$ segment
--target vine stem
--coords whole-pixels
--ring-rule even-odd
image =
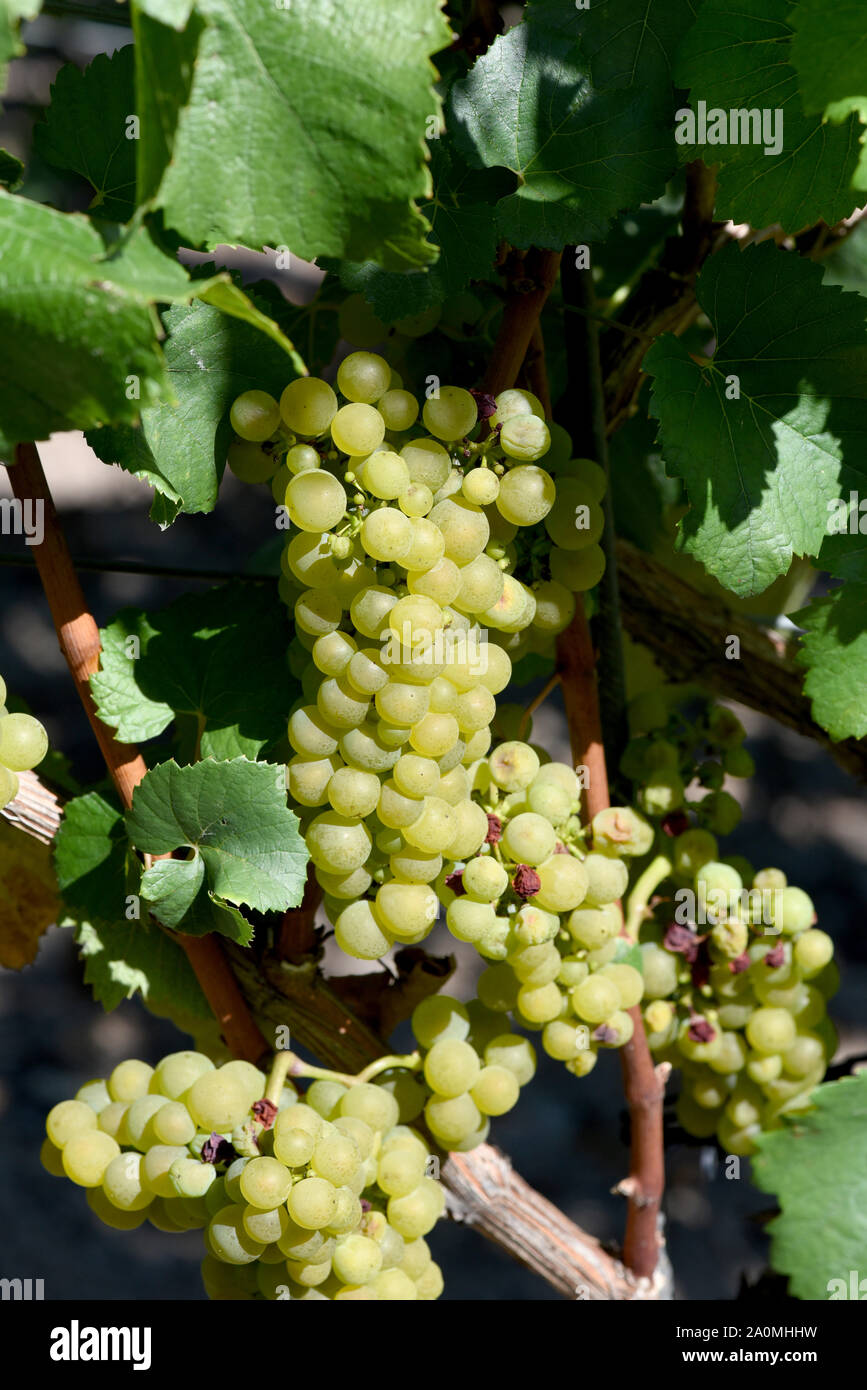
[[[532,248],[525,255],[517,257],[507,268],[507,285],[502,319],[481,385],[483,391],[495,395],[514,385],[523,364],[543,306],[556,280],[560,264],[560,253]]]
[[[607,566],[599,589],[599,627],[603,689],[597,687],[594,650],[583,604],[579,604],[571,626],[557,640],[557,653],[574,763],[586,767],[585,809],[588,820],[610,805],[606,750],[617,766],[626,735],[625,693],[614,526],[610,485],[606,490],[603,542]],[[634,1029],[632,1038],[620,1050],[621,1068],[630,1121],[630,1171],[618,1189],[628,1200],[623,1261],[636,1275],[652,1277],[659,1259],[658,1220],[665,1178],[663,1138],[664,1073],[656,1070],[648,1047],[640,1005],[629,1010]],[[592,316],[594,302],[592,271],[576,267],[576,257],[567,251],[563,261],[562,281],[564,302],[577,304],[591,313],[567,316],[565,327],[569,385],[566,425],[576,451],[595,459],[608,474],[605,400],[597,326]]]
[[[27,442],[16,447],[16,462],[8,471],[14,495],[20,500],[41,504],[43,515],[43,541],[32,548],[61,649],[69,667],[77,691],[122,805],[129,810],[135,788],[147,773],[146,764],[137,748],[117,741],[111,729],[99,719],[88,679],[98,668],[101,649],[97,624],[87,607],[36,446]],[[213,936],[195,938],[172,932],[171,936],[183,948],[233,1055],[256,1063],[269,1048],[245,1002],[220,945]]]
[[[335,1081],[348,1086],[358,1085],[369,1081],[384,1071],[397,1067],[412,1071],[419,1070],[422,1064],[421,1052],[416,1051],[410,1054],[402,1055],[391,1054],[378,1057],[356,1074],[347,1073],[306,1063],[294,1053],[284,1053],[288,1060],[282,1076],[301,1077],[308,1079]],[[269,1093],[268,1098],[274,1099]]]

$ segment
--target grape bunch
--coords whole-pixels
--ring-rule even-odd
[[[684,1079],[676,1113],[684,1130],[700,1138],[715,1135],[727,1153],[750,1154],[759,1131],[781,1127],[783,1116],[806,1108],[836,1046],[836,1034],[826,1014],[826,1000],[835,992],[839,979],[830,936],[814,926],[816,915],[812,901],[802,889],[789,885],[781,869],[764,869],[753,875],[748,889],[735,863],[719,860],[717,842],[707,830],[692,827],[673,840],[673,885],[690,884],[699,922],[670,921],[670,900],[663,899],[641,931],[646,1001],[644,1019],[652,1052],[681,1070]]]
[[[40,763],[48,751],[48,737],[43,725],[31,715],[24,713],[8,713],[5,705],[6,685],[0,676],[0,810],[16,797],[19,789],[18,773],[32,769]]]
[[[72,1100],[60,1101],[48,1114],[42,1160],[48,1171],[85,1188],[89,1205],[108,1226],[127,1231],[148,1220],[161,1231],[204,1230],[206,1252],[201,1271],[206,1292],[211,1299],[434,1300],[442,1292],[442,1278],[425,1239],[443,1212],[443,1189],[430,1174],[433,1162],[421,1137],[400,1120],[400,1105],[386,1085],[316,1079],[300,1099],[294,1086],[280,1079],[276,1100],[261,1070],[239,1060],[217,1067],[202,1053],[186,1051],[165,1056],[155,1069],[135,1058],[119,1063],[108,1079],[86,1083]]]
[[[400,383],[382,356],[362,351],[350,354],[337,369],[338,394],[321,378],[298,378],[285,389],[279,403],[262,391],[245,392],[232,406],[231,421],[239,439],[229,450],[229,465],[242,479],[268,480],[292,527],[283,555],[281,593],[292,608],[296,635],[288,654],[302,686],[302,698],[290,714],[287,782],[339,945],[352,956],[377,960],[396,942],[413,945],[427,935],[437,917],[438,899],[432,884],[449,865],[477,854],[488,834],[488,819],[472,797],[472,769],[490,748],[496,696],[509,684],[513,658],[531,630],[547,643],[572,620],[576,593],[599,579],[602,470],[590,461],[569,461],[569,437],[553,425],[561,463],[570,468],[559,485],[536,461],[549,453],[552,437],[539,401],[529,392],[510,389],[491,399],[448,385],[425,402],[418,428],[419,403]],[[519,547],[519,531],[530,533],[543,520],[549,533]],[[531,586],[514,576],[518,564],[535,578]]]

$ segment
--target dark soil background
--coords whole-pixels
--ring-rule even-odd
[[[47,1299],[200,1299],[201,1234],[167,1236],[148,1226],[126,1235],[103,1227],[87,1207],[82,1191],[45,1174],[38,1160],[45,1114],[52,1105],[129,1055],[155,1062],[161,1054],[188,1045],[182,1035],[132,1001],[107,1016],[83,988],[71,934],[52,928],[34,965],[19,974],[0,970],[0,1113],[7,1169],[0,1191],[1,1276],[43,1278]],[[832,1008],[844,1058],[867,1050],[864,1002],[867,985],[867,949],[861,924],[867,907],[867,813],[859,790],[815,745],[742,710],[758,771],[744,796],[745,820],[726,846],[760,866],[777,864],[812,895],[823,926],[836,940],[844,985]],[[72,551],[82,557],[231,571],[269,536],[272,514],[267,493],[227,480],[214,515],[182,518],[163,534],[148,519],[149,490],[92,457],[78,438],[55,439],[46,458]],[[607,1055],[589,1078],[579,1082],[543,1055],[538,1075],[514,1112],[495,1123],[493,1136],[524,1176],[583,1226],[604,1240],[618,1240],[624,1216],[621,1200],[609,1194],[628,1164],[617,1057]],[[754,1282],[766,1266],[767,1243],[758,1217],[770,1200],[751,1185],[746,1161],[739,1180],[726,1180],[714,1147],[673,1144],[668,1155],[667,1233],[678,1298],[728,1300],[737,1297],[743,1278]],[[0,669],[12,693],[28,701],[82,778],[96,780],[102,772],[88,726],[80,712],[35,574],[18,566],[0,568]],[[29,26],[30,58],[16,65],[0,126],[0,143],[25,157],[32,125],[61,59],[81,62],[129,40],[123,28],[44,17]],[[443,1223],[430,1242],[445,1270],[447,1300],[554,1299],[547,1285],[469,1231]],[[83,575],[85,593],[101,625],[122,605],[161,606],[196,583],[107,573]],[[565,747],[563,719],[553,703],[537,721],[534,737],[557,753]],[[1,537],[0,560],[26,559],[23,542]],[[451,988],[470,995],[476,966],[470,959]],[[49,185],[49,172],[35,168],[31,193]],[[8,490],[0,469],[0,494]]]

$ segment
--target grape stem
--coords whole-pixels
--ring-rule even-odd
[[[397,1067],[412,1071],[419,1070],[422,1065],[421,1053],[417,1051],[407,1055],[388,1055],[380,1057],[370,1063],[361,1071],[355,1075],[316,1066],[305,1062],[294,1053],[281,1054],[288,1059],[284,1074],[315,1080],[324,1080],[333,1081],[349,1086],[365,1083],[387,1070]],[[274,1099],[269,1093],[268,1098]]]
[[[280,1098],[294,1058],[294,1054],[284,1049],[276,1052],[270,1069],[264,1097],[275,1105],[279,1105]]]
[[[624,934],[632,940],[637,941],[641,924],[647,918],[650,899],[657,888],[672,871],[672,860],[665,855],[661,854],[656,856],[637,879],[628,897]]]
[[[561,682],[562,677],[560,671],[556,671],[532,700],[523,713],[518,728],[518,738],[523,739],[525,729],[535,713],[553,691]]]
[[[37,500],[44,505],[44,538],[32,548],[63,656],[124,809],[131,807],[134,790],[148,771],[138,748],[118,742],[111,729],[99,719],[90,689],[90,676],[98,669],[101,648],[98,627],[86,603],[36,446],[27,442],[16,447],[16,464],[8,472],[14,495],[23,501]],[[266,1042],[248,1008],[222,949],[213,935],[195,938],[172,932],[169,936],[182,947],[218,1022],[225,1041],[235,1057],[255,1062],[268,1050]]]

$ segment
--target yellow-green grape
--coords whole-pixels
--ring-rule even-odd
[[[479,506],[487,506],[496,501],[500,487],[499,479],[492,469],[485,467],[478,467],[472,469],[464,475],[461,487],[462,494],[470,502]]]
[[[385,394],[389,387],[392,370],[381,356],[365,351],[358,351],[348,355],[341,363],[337,372],[337,385],[342,394],[350,401],[372,404]]]
[[[586,458],[569,459],[559,472],[577,483],[588,498],[596,502],[602,501],[607,489],[607,481],[605,470],[594,460]]]
[[[249,1264],[255,1261],[264,1248],[263,1244],[251,1237],[247,1232],[244,1225],[244,1208],[239,1205],[227,1205],[218,1211],[211,1219],[207,1234],[209,1247],[218,1259],[230,1265],[240,1265]]]
[[[535,615],[535,595],[511,574],[503,573],[503,590],[497,602],[480,614],[479,619],[505,633],[516,633],[530,626]]]
[[[230,470],[240,481],[251,484],[265,483],[275,475],[278,465],[274,454],[266,452],[255,443],[242,440],[230,444],[227,454],[227,463]]]
[[[185,1093],[184,1102],[200,1129],[222,1133],[230,1132],[245,1120],[250,1104],[249,1091],[241,1079],[231,1074],[224,1075],[222,1067],[199,1076]]]
[[[425,1175],[427,1163],[427,1153],[422,1144],[387,1148],[381,1153],[377,1166],[377,1184],[387,1196],[404,1196],[415,1190]]]
[[[566,955],[561,958],[558,974],[556,978],[560,984],[569,989],[583,982],[589,974],[589,968],[586,962],[576,955]]]
[[[108,1165],[121,1151],[116,1140],[98,1129],[78,1130],[65,1144],[62,1151],[62,1168],[67,1177],[77,1185],[89,1188],[101,1186]]]
[[[517,1007],[522,1017],[531,1023],[541,1025],[558,1017],[561,1011],[562,997],[558,986],[553,981],[540,986],[522,985],[518,992]]]
[[[454,808],[437,796],[429,796],[424,799],[422,813],[411,825],[404,828],[403,832],[405,840],[414,847],[439,853],[451,848],[452,843],[460,828],[459,808]]]
[[[505,585],[505,576],[495,561],[485,554],[481,554],[460,569],[460,588],[452,600],[455,607],[468,613],[478,613],[486,611],[499,601]]]
[[[514,415],[502,425],[499,437],[499,444],[503,451],[509,458],[532,464],[548,452],[550,445],[550,436],[548,428],[544,421],[535,415]],[[515,519],[504,512],[511,521]]]
[[[534,591],[536,602],[536,607],[533,625],[543,633],[551,635],[557,635],[566,629],[574,616],[576,606],[574,596],[569,589],[554,581],[547,581],[537,586]]]
[[[429,1049],[440,1039],[451,1038],[465,1039],[470,1031],[470,1018],[466,1006],[460,1001],[450,996],[440,994],[431,996],[420,1002],[413,1012],[411,1020],[413,1034],[422,1048]]]
[[[437,895],[428,884],[400,883],[393,881],[380,886],[376,898],[376,914],[384,929],[400,939],[413,938],[428,932],[435,923],[439,907]]]
[[[484,901],[494,903],[508,887],[508,874],[501,864],[491,856],[481,856],[470,860],[463,872],[463,886],[467,892]]]
[[[459,565],[467,564],[483,552],[488,542],[490,534],[490,525],[484,511],[461,496],[453,496],[437,502],[430,514],[429,520],[439,527],[445,541],[445,555]]]
[[[160,1108],[168,1103],[165,1096],[154,1094],[147,1094],[138,1098],[129,1105],[125,1119],[124,1134],[125,1142],[144,1151],[151,1141],[150,1123]]]
[[[642,966],[645,996],[650,999],[663,999],[672,994],[676,988],[678,977],[678,960],[675,955],[653,942],[641,943],[640,949],[643,957]]]
[[[560,917],[532,903],[525,903],[512,920],[512,932],[516,943],[521,947],[541,945],[557,936],[560,929]]]
[[[634,1025],[631,1015],[624,1010],[618,1010],[603,1021],[602,1025],[592,1034],[600,1047],[621,1047],[631,1040],[634,1032]]]
[[[143,1170],[143,1155],[130,1152],[123,1152],[111,1159],[103,1175],[102,1188],[111,1205],[125,1211],[139,1211],[150,1205],[154,1198],[154,1192],[145,1185]]]
[[[449,904],[446,915],[446,921],[449,931],[459,940],[476,943],[481,941],[495,928],[496,916],[493,906],[488,902],[477,902],[468,897],[457,897]]]
[[[290,795],[295,802],[301,805],[312,807],[324,806],[328,801],[328,788],[333,775],[341,766],[341,760],[335,756],[320,759],[306,758],[296,755],[287,765],[287,784]]]
[[[186,1146],[157,1144],[150,1147],[144,1155],[141,1172],[144,1186],[161,1198],[170,1198],[176,1195],[170,1175],[170,1169],[174,1161],[188,1157]]]
[[[605,553],[597,543],[592,543],[579,550],[567,550],[555,545],[549,553],[549,564],[551,579],[574,593],[583,593],[595,587],[600,581],[605,571],[606,561]]]
[[[485,1049],[484,1058],[486,1066],[501,1066],[512,1071],[521,1087],[525,1085],[535,1076],[536,1066],[536,1053],[529,1040],[517,1034],[503,1033],[489,1042]]]
[[[554,1059],[566,1062],[573,1060],[588,1046],[589,1038],[586,1026],[559,1019],[555,1019],[546,1023],[542,1031],[542,1045],[545,1052]]]
[[[673,857],[674,869],[678,875],[692,879],[705,863],[718,860],[718,845],[715,836],[708,831],[701,829],[690,829],[675,838],[673,845]]]
[[[261,442],[267,440],[276,430],[280,423],[280,408],[276,400],[267,392],[256,390],[250,390],[239,395],[234,401],[230,410],[230,422],[235,433],[244,441]]]
[[[409,740],[414,750],[425,757],[440,758],[451,750],[459,736],[459,729],[456,718],[451,714],[440,714],[429,712],[411,729]]]
[[[401,448],[400,452],[407,464],[412,481],[426,485],[434,494],[440,489],[451,474],[451,460],[447,450],[436,440],[423,437],[412,441]]]
[[[478,418],[476,402],[470,392],[461,387],[447,386],[440,388],[438,394],[426,400],[422,412],[423,422],[429,433],[442,440],[454,441],[468,434],[474,427]]]
[[[318,1230],[328,1225],[335,1212],[336,1206],[336,1189],[330,1181],[320,1177],[313,1176],[304,1178],[292,1186],[287,1202],[288,1214],[297,1225],[308,1230]]]
[[[470,1093],[476,1105],[483,1115],[497,1116],[507,1113],[517,1102],[520,1089],[518,1081],[513,1071],[501,1065],[486,1065],[481,1069],[475,1082],[470,1089]]]
[[[287,1200],[292,1183],[291,1175],[286,1167],[276,1158],[264,1156],[254,1158],[246,1165],[241,1175],[240,1184],[241,1194],[246,1202],[261,1210],[271,1210],[283,1204]]]
[[[122,1131],[128,1107],[125,1102],[110,1102],[110,1104],[102,1108],[98,1116],[98,1127],[103,1131],[120,1142],[122,1137]]]
[[[305,444],[296,444],[287,451],[285,465],[291,476],[319,468],[321,462],[319,454],[312,446]],[[287,485],[291,478],[286,481]]]
[[[534,896],[534,902],[546,910],[557,913],[568,912],[578,907],[586,897],[588,878],[582,863],[571,855],[556,853],[537,867],[541,887]]]
[[[626,890],[628,882],[628,869],[624,861],[605,854],[590,852],[582,862],[588,881],[586,906],[601,906],[615,902],[620,899]]]
[[[381,786],[377,812],[379,819],[385,827],[395,830],[404,830],[419,820],[424,810],[424,802],[422,798],[408,796],[401,792],[394,781],[388,779]]]
[[[746,1027],[746,1036],[751,1048],[762,1054],[783,1053],[794,1043],[796,1035],[796,1025],[791,1015],[785,1009],[764,1007],[755,1011]]]
[[[800,1033],[782,1055],[784,1070],[794,1077],[807,1077],[817,1068],[824,1068],[826,1056],[824,1044],[818,1035],[809,1033]],[[64,1151],[64,1164],[66,1161],[68,1146]]]
[[[97,1114],[86,1102],[75,1100],[66,1100],[58,1103],[50,1110],[46,1120],[46,1129],[47,1137],[56,1148],[62,1149],[76,1134],[97,1130]]]
[[[523,947],[519,950],[509,952],[509,962],[522,985],[540,986],[559,979],[561,970],[561,957],[556,947],[550,941],[537,946]]]
[[[529,391],[518,388],[508,388],[495,397],[496,410],[489,418],[491,428],[503,425],[507,420],[529,415],[544,420],[545,412],[540,399]]]
[[[364,519],[360,533],[362,545],[367,553],[375,559],[382,562],[399,561],[409,550],[413,530],[411,520],[397,508],[385,506],[374,510]]]
[[[343,632],[333,631],[321,635],[314,644],[312,654],[317,669],[327,676],[337,676],[344,673],[357,649],[357,643],[351,635]]]
[[[361,694],[368,696],[373,695],[388,683],[388,674],[383,666],[383,654],[378,649],[370,647],[353,653],[343,673],[349,685]],[[386,625],[388,610],[385,609]]]
[[[756,873],[752,882],[752,886],[760,891],[771,890],[781,890],[787,887],[787,877],[783,871],[775,868],[767,868]]]
[[[375,700],[376,709],[381,719],[396,725],[410,727],[424,717],[428,711],[429,701],[429,693],[427,687],[391,680],[376,693]]]
[[[482,1122],[481,1113],[470,1095],[466,1093],[458,1096],[446,1098],[434,1095],[426,1104],[424,1113],[429,1130],[444,1148],[451,1148],[465,1140],[479,1128]],[[411,1238],[417,1235],[425,1235],[434,1223],[423,1229],[406,1230],[398,1226],[400,1233]],[[395,1224],[389,1202],[389,1220]]]
[[[644,993],[644,981],[642,973],[634,967],[624,962],[620,963],[615,962],[602,967],[596,978],[603,977],[611,981],[619,991],[620,997],[620,1008],[626,1010],[635,1006],[641,1001]]]
[[[478,1056],[469,1042],[455,1038],[436,1041],[426,1055],[424,1063],[424,1077],[432,1091],[441,1097],[453,1098],[469,1091],[478,1079],[481,1068]]]
[[[392,775],[397,790],[405,796],[413,798],[421,798],[436,791],[440,780],[440,772],[435,760],[412,753],[406,753],[401,755],[395,764]]]
[[[833,956],[833,943],[831,937],[821,930],[810,928],[797,937],[793,946],[793,960],[803,978],[809,979],[820,973],[831,960]]]
[[[371,454],[364,464],[363,485],[365,490],[381,500],[394,500],[400,497],[411,485],[408,467],[405,461],[399,454],[389,451],[382,451]]]
[[[635,857],[645,855],[653,844],[654,830],[650,823],[630,807],[609,807],[595,815],[592,822],[594,847],[620,856]]]
[[[460,567],[453,561],[442,556],[425,571],[409,569],[408,584],[410,594],[425,596],[443,606],[449,606],[460,592],[462,580]]]
[[[550,859],[557,843],[554,828],[543,817],[531,812],[523,812],[506,823],[502,839],[503,848],[515,862],[536,866],[544,863]],[[554,875],[549,875],[552,883]]]
[[[773,903],[771,913],[771,924],[787,935],[796,935],[805,931],[811,927],[816,918],[815,909],[809,895],[799,888],[787,886],[773,895]],[[0,760],[3,760],[3,750],[2,733],[0,733]]]
[[[385,420],[373,405],[357,402],[353,402],[341,407],[330,422],[331,437],[335,445],[341,452],[357,457],[365,457],[371,454],[382,444],[385,433]]]
[[[342,618],[342,608],[338,597],[331,591],[324,589],[308,589],[300,596],[294,606],[295,625],[305,632],[315,637],[332,633],[338,628]]]
[[[296,434],[309,438],[319,437],[327,431],[337,411],[338,405],[337,397],[330,385],[321,379],[308,377],[295,380],[286,387],[281,396],[279,409],[283,420],[287,427]]]
[[[349,955],[358,959],[380,959],[390,948],[393,938],[386,935],[371,903],[365,899],[361,899],[346,906],[334,920],[335,936],[338,945]]]
[[[465,860],[478,853],[487,837],[489,827],[486,814],[476,802],[466,801],[453,808],[458,829],[444,851],[446,857],[455,860]],[[415,834],[416,827],[412,827]]]
[[[113,1100],[122,1101],[128,1104],[137,1098],[147,1093],[154,1069],[144,1062],[137,1059],[129,1059],[118,1064],[111,1073],[107,1083],[109,1092]]]
[[[528,744],[518,741],[509,741],[498,746],[490,756],[488,763],[492,780],[502,790],[509,793],[523,790],[530,786],[539,772],[540,766],[538,755]]]
[[[288,485],[286,493],[286,504],[291,521],[303,531],[310,533],[321,533],[329,530],[339,522],[345,513],[347,502],[345,490],[337,478],[321,468],[296,474]]]
[[[599,503],[591,500],[581,486],[573,479],[567,477],[559,480],[556,486],[556,506],[549,509],[544,518],[544,523],[549,536],[557,548],[570,552],[576,552],[598,544],[604,528],[604,511]]]
[[[572,990],[570,996],[575,1013],[588,1023],[600,1024],[621,1008],[621,996],[617,985],[600,974],[593,974]]]
[[[377,407],[382,415],[388,430],[397,434],[410,429],[417,419],[419,408],[416,398],[408,391],[398,388],[391,388],[378,398]]]
[[[17,796],[19,789],[19,780],[15,773],[11,772],[7,767],[0,765],[0,809],[6,806]],[[5,721],[1,718],[0,725]]]

